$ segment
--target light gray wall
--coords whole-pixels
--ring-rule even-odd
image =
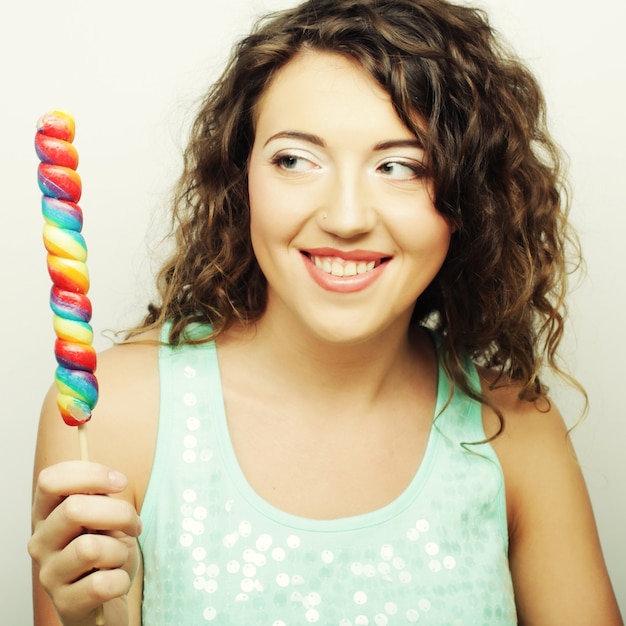
[[[2,201],[0,237],[2,352],[0,379],[4,430],[0,440],[0,465],[4,491],[0,538],[0,616],[4,625],[30,624],[30,566],[25,547],[29,533],[29,498],[33,447],[40,402],[51,381],[54,364],[48,294],[49,286],[41,237],[40,195],[35,182],[36,159],[33,148],[35,121],[50,108],[66,108],[75,115],[84,192],[81,202],[85,215],[98,349],[108,345],[99,333],[135,322],[149,293],[153,264],[147,251],[158,235],[166,194],[178,171],[179,149],[193,104],[219,70],[235,38],[247,30],[252,18],[268,9],[290,5],[292,0],[210,0],[85,2],[81,0],[23,0],[0,7],[0,110],[4,120],[0,167]],[[626,214],[621,191],[624,179],[624,44],[620,26],[626,19],[624,0],[606,0],[598,18],[584,6],[562,0],[481,0],[493,20],[538,73],[546,89],[555,134],[570,155],[575,199],[572,217],[580,229],[588,264],[588,277],[572,301],[573,330],[566,350],[574,371],[590,392],[591,413],[574,437],[587,476],[606,556],[623,612],[626,608],[626,499],[624,495],[626,427],[620,395],[623,380],[621,362],[626,343],[623,324]],[[572,421],[579,410],[574,393],[556,387],[556,400]]]

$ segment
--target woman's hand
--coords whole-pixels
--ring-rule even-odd
[[[33,534],[27,547],[38,572],[39,581],[49,595],[64,626],[94,625],[97,606],[103,604],[105,609],[105,621],[107,625],[124,626],[130,622],[126,596],[139,567],[139,552],[136,538],[142,529],[138,514],[130,503],[114,496],[126,488],[127,480],[124,475],[105,466],[88,462],[76,461],[56,464],[41,471],[35,487],[33,510]]]

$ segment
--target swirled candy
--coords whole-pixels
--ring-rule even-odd
[[[83,424],[91,418],[91,412],[98,399],[98,388],[97,381],[93,373],[80,370],[73,370],[59,365],[55,374],[55,380],[59,393],[57,397],[57,405],[66,424],[76,426]]]
[[[79,320],[85,322],[90,322],[92,314],[92,306],[90,300],[86,295],[79,293],[74,293],[63,290],[56,286],[53,286],[50,293],[50,305],[54,313],[61,318],[68,320]]]
[[[43,239],[47,253],[47,268],[53,284],[50,295],[50,305],[53,312],[53,324],[56,336],[55,354],[58,365],[55,376],[58,391],[57,404],[63,420],[69,425],[79,426],[89,420],[98,398],[98,384],[94,373],[96,368],[96,353],[92,346],[93,332],[90,324],[92,309],[87,293],[89,288],[89,276],[86,263],[87,247],[82,235],[83,215],[78,203],[82,192],[81,178],[77,173],[78,153],[72,144],[76,126],[70,115],[61,111],[52,111],[38,120],[35,142],[36,153],[41,162],[38,167],[38,184],[42,194],[42,213],[44,218]]]

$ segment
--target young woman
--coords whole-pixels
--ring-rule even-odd
[[[159,276],[161,300],[152,305],[141,329],[99,358],[101,398],[89,435],[95,463],[75,462],[74,439],[56,414],[54,390],[45,401],[38,440],[31,553],[35,562],[36,624],[92,625],[97,605],[103,604],[107,624],[327,625],[454,624],[621,625],[621,620],[606,571],[585,486],[562,420],[537,375],[543,365],[552,366],[561,334],[568,232],[558,155],[545,127],[542,95],[529,72],[502,49],[481,12],[439,0],[312,0],[263,21],[238,47],[226,71],[207,96],[193,129],[174,211],[175,252]]]

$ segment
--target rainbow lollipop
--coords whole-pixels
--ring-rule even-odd
[[[38,167],[38,184],[43,193],[42,210],[45,221],[42,238],[48,252],[47,265],[53,284],[50,296],[50,305],[54,313],[53,324],[56,334],[55,353],[58,364],[55,379],[58,390],[57,403],[62,417],[66,424],[80,427],[89,420],[98,398],[98,384],[94,374],[96,367],[96,355],[92,346],[93,332],[90,323],[92,309],[87,294],[89,287],[89,277],[86,264],[87,250],[82,234],[82,211],[77,204],[81,195],[81,179],[77,173],[78,155],[73,145],[75,125],[71,116],[61,111],[53,111],[39,118],[35,140],[36,153],[41,162]]]
[[[96,368],[96,353],[92,346],[93,332],[90,324],[92,309],[87,293],[89,288],[89,277],[86,264],[87,248],[81,233],[83,220],[82,212],[78,204],[82,192],[81,179],[77,173],[78,155],[73,145],[75,125],[71,115],[61,111],[52,111],[39,118],[35,140],[36,153],[41,162],[38,167],[38,183],[42,193],[42,210],[45,221],[43,238],[48,254],[47,261],[48,271],[53,283],[50,296],[50,305],[53,311],[53,325],[56,333],[55,354],[58,365],[54,378],[58,389],[57,404],[65,424],[78,427],[81,457],[84,461],[89,459],[86,435],[83,427],[90,417],[98,398],[98,384],[94,373]],[[101,604],[96,610],[96,625],[101,626],[105,624],[103,608]]]

